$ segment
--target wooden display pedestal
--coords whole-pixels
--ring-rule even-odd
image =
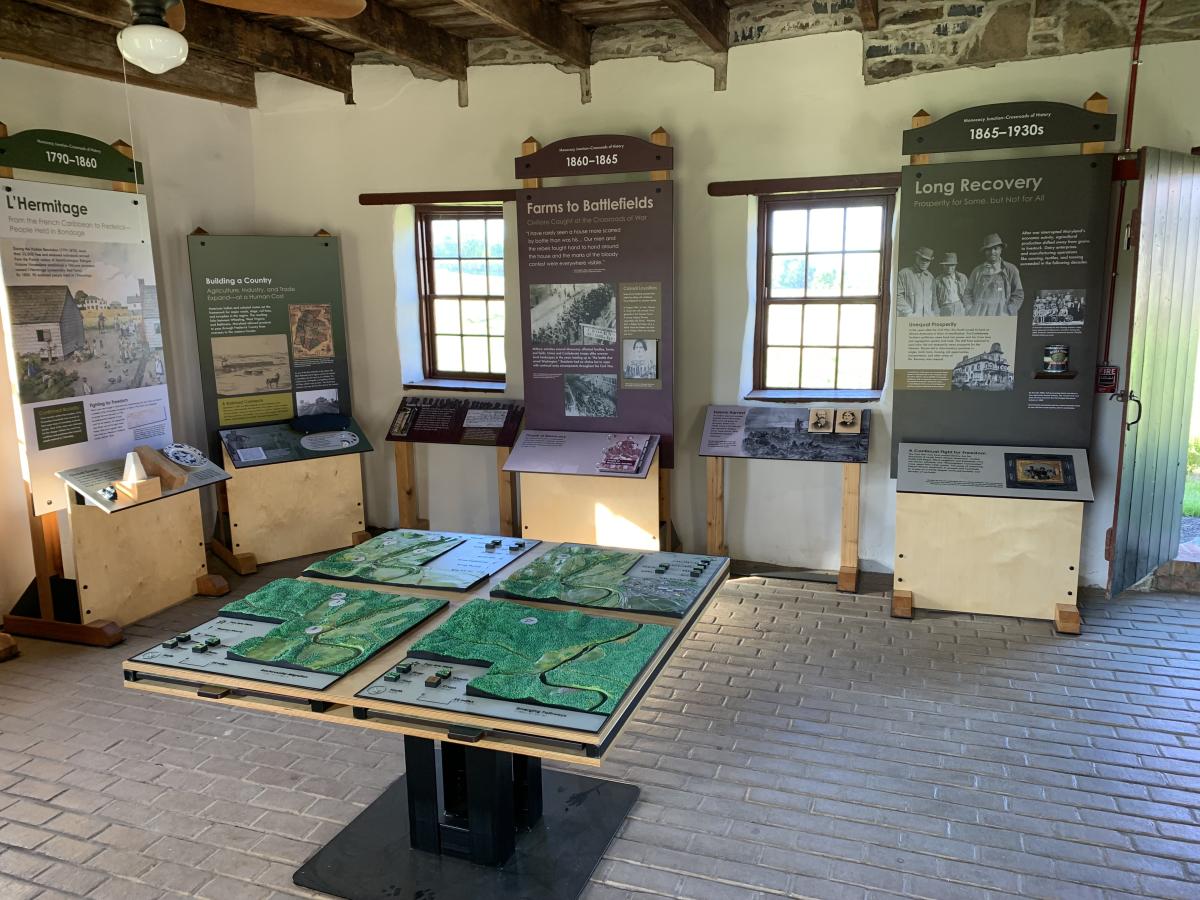
[[[364,529],[362,473],[359,453],[237,469],[223,449],[224,468],[232,477],[218,486],[219,510],[218,536],[209,543],[211,551],[240,575],[253,574],[259,564],[335,550],[367,540],[371,536]]]
[[[522,536],[530,539],[591,544],[657,552],[662,547],[661,476],[657,450],[645,478],[522,473],[520,479]]]
[[[393,441],[397,487],[398,521],[400,528],[429,530],[429,520],[419,518],[416,479],[416,462],[415,443],[407,441]],[[512,449],[505,446],[495,446],[499,509],[499,535],[520,537],[520,528],[516,489],[516,474],[504,470]]]
[[[1079,634],[1081,629],[1077,601],[1084,506],[1083,502],[908,493],[900,492],[896,499],[896,542],[894,616],[911,617],[915,608],[1053,620],[1059,633]]]
[[[208,574],[198,493],[192,490],[111,513],[86,504],[69,488],[68,514],[76,576],[74,583],[62,577],[60,545],[46,542],[48,528],[40,519],[53,519],[53,515],[31,520],[31,531],[35,531],[35,583],[11,615],[4,616],[4,630],[15,635],[109,647],[123,640],[123,627],[197,595],[221,596],[230,589],[224,578]]]

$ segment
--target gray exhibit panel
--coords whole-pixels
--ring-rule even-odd
[[[185,632],[187,639],[179,642],[178,636],[132,658],[133,661],[190,671],[282,685],[290,685],[313,690],[323,690],[339,679],[339,675],[324,674],[227,658],[227,649],[249,639],[263,636],[279,626],[277,622],[255,621],[221,616]],[[201,652],[194,651],[193,647],[205,644],[208,639],[217,639],[220,643],[209,647]],[[173,642],[178,646],[169,646]]]
[[[1090,501],[1094,499],[1086,451],[1081,449],[910,443],[899,444],[897,488],[898,492],[1073,501]]]
[[[364,699],[379,700],[512,721],[559,727],[592,733],[598,732],[608,720],[608,716],[505,700],[467,695],[467,685],[474,679],[488,674],[489,668],[456,663],[447,663],[407,657],[399,666],[371,684],[355,695]],[[426,680],[442,669],[452,672],[435,687],[426,686]],[[406,673],[396,669],[410,668]]]

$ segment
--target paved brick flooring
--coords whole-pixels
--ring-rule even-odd
[[[1200,897],[1200,599],[1145,593],[1086,605],[1083,638],[1057,638],[1045,622],[922,613],[912,622],[891,620],[880,595],[841,596],[818,584],[748,578],[729,583],[609,754],[602,773],[641,785],[643,798],[596,872],[588,900],[628,897],[749,898],[777,897]],[[240,899],[305,895],[291,884],[292,870],[404,770],[401,739],[371,732],[158,697],[122,688],[119,662],[162,636],[206,618],[222,601],[196,599],[130,630],[126,645],[101,651],[23,640],[21,658],[0,665],[0,899],[84,896],[114,900],[185,896]],[[238,590],[298,570],[292,563],[267,567]]]

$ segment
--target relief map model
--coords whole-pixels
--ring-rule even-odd
[[[544,554],[496,586],[491,595],[511,599],[556,602],[570,605],[622,610],[681,618],[708,585],[711,559],[674,554],[652,554],[644,558],[652,565],[641,565],[644,554],[575,544],[563,544]]]
[[[309,567],[304,574],[359,582],[431,587],[460,588],[459,580],[448,574],[440,575],[427,571],[423,567],[429,562],[463,543],[463,538],[433,532],[398,530],[385,533],[356,546],[340,551]]]
[[[555,612],[502,601],[476,599],[459,608],[444,624],[415,643],[409,650],[410,657],[489,668],[487,673],[471,680],[466,689],[468,695],[609,715],[672,631],[665,626],[587,615],[577,611]]]
[[[271,583],[243,599],[227,606],[223,612],[231,616],[265,620],[278,619],[282,623],[264,635],[243,641],[228,649],[227,656],[232,659],[334,675],[345,675],[415,626],[448,605],[445,600],[409,597],[362,590],[350,590],[284,579]]]

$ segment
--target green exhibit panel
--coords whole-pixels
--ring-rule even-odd
[[[720,566],[720,557],[672,553],[642,553],[576,544],[561,544],[533,561],[495,587],[491,596],[511,599],[547,602],[681,618],[705,592]]]

